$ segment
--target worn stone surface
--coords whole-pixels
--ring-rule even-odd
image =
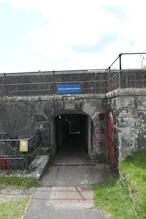
[[[119,160],[121,160],[135,150],[138,150],[146,147],[145,141],[146,131],[146,88],[125,88],[122,84],[123,89],[118,89],[106,94],[108,79],[108,71],[88,70],[75,71],[40,72],[28,73],[22,73],[1,75],[0,85],[4,93],[0,92],[0,139],[28,138],[35,134],[37,129],[41,131],[41,137],[40,154],[46,155],[51,154],[54,156],[56,152],[57,144],[55,124],[55,117],[63,113],[69,114],[73,113],[74,114],[86,115],[88,118],[88,125],[89,129],[87,132],[84,128],[85,135],[89,134],[88,137],[88,145],[90,145],[88,152],[91,159],[107,159],[106,124],[106,118],[102,120],[99,119],[101,113],[105,114],[110,110],[113,114],[114,118],[115,142],[115,146],[118,151]],[[59,95],[57,94],[56,85],[62,83],[71,83],[74,81],[81,83],[85,81],[82,87],[82,94],[69,94]],[[0,156],[11,155],[11,156],[22,155],[19,153],[18,145],[12,144],[4,144],[0,142]],[[31,90],[31,83],[35,88],[35,83],[41,83],[39,93],[33,93],[33,89]],[[15,166],[23,167],[26,160],[21,161],[15,158],[16,162]],[[96,88],[102,88],[100,94],[96,94],[92,81],[96,81]],[[20,85],[20,95],[14,84],[18,84],[22,84],[22,90]],[[33,142],[30,148],[31,151],[36,148],[37,143]],[[10,166],[14,168],[14,163],[10,161]],[[46,85],[41,85],[47,81],[50,82]],[[23,83],[27,83],[26,87],[23,87]],[[99,86],[101,82],[103,87]],[[135,74],[138,70],[134,70]],[[4,81],[7,85],[7,87],[5,86]],[[129,74],[133,74],[133,69],[132,72]],[[124,77],[125,73],[121,76]]]
[[[91,95],[77,95],[65,97],[56,95],[55,97],[27,97],[9,98],[1,99],[0,103],[2,107],[0,111],[0,133],[8,133],[9,136],[15,136],[18,138],[28,138],[35,134],[36,130],[41,130],[41,142],[42,154],[46,154],[50,153],[54,154],[56,153],[55,137],[55,128],[54,117],[62,113],[85,114],[90,118],[91,126],[91,134],[90,153],[91,159],[99,156],[99,152],[102,146],[101,147],[99,136],[96,134],[100,134],[100,127],[99,114],[104,112],[103,98],[99,96]],[[104,144],[102,149],[104,151]],[[19,149],[17,147],[17,152]]]
[[[146,134],[146,94],[145,89],[125,89],[116,91],[107,94],[107,99],[108,109],[112,112],[114,116],[115,128],[115,142],[117,143],[119,154],[119,162],[123,159],[129,155],[131,155],[134,151],[146,148],[145,138]]]

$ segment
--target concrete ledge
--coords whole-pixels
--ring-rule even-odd
[[[30,176],[36,178],[36,179],[40,179],[40,178],[43,174],[46,167],[49,162],[49,160],[50,160],[48,155],[42,155],[40,156],[35,158],[31,164],[30,167]]]
[[[117,89],[107,93],[105,96],[107,98],[109,98],[121,96],[146,96],[146,88],[124,88],[122,89]]]
[[[37,179],[41,179],[40,178],[43,174],[47,165],[48,165],[50,159],[48,155],[42,155],[37,157],[33,160],[33,161],[30,166],[30,169],[29,170],[19,171],[21,170],[17,171],[18,170],[14,171],[12,170],[4,171],[3,170],[0,172],[0,176],[9,176],[9,177],[13,176],[20,177],[32,177]]]
[[[45,101],[49,101],[53,102],[51,101],[63,100],[65,96],[66,97],[74,97],[76,100],[81,99],[98,99],[98,98],[100,99],[105,97],[105,94],[67,94],[61,95],[53,94],[55,95],[39,96],[22,96],[10,97],[6,96],[4,97],[0,97],[0,102],[28,102]]]

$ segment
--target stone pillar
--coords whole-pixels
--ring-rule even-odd
[[[98,159],[100,156],[100,125],[99,116],[99,112],[97,112],[91,117],[92,123],[91,129],[92,131],[92,151],[91,149],[92,153],[92,157],[96,159]]]

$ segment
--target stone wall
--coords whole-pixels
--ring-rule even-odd
[[[58,95],[54,96],[30,97],[6,97],[0,99],[0,131],[1,135],[5,132],[10,138],[28,138],[35,134],[37,130],[41,130],[41,143],[42,153],[46,154],[50,153],[55,154],[56,150],[55,139],[55,135],[54,118],[63,112],[70,113],[81,113],[87,115],[90,119],[90,131],[91,133],[89,145],[90,145],[89,155],[91,159],[96,158],[100,158],[100,154],[105,154],[104,147],[100,145],[101,139],[100,141],[101,129],[103,133],[103,129],[99,128],[103,125],[103,121],[100,121],[99,116],[100,113],[104,113],[103,96],[101,95],[78,95],[70,96],[72,95],[65,96],[61,96]]]
[[[14,96],[40,96],[56,94],[57,92],[57,85],[62,83],[69,84],[75,84],[77,83],[81,85],[81,93],[83,94],[92,93],[96,94],[97,93],[105,93],[107,92],[108,84],[108,74],[107,70],[73,70],[71,71],[55,71],[29,72],[0,74],[0,97],[7,96],[11,97]]]
[[[115,146],[118,147],[118,160],[119,162],[123,159],[129,155],[131,155],[134,151],[139,150],[146,148],[146,89],[120,89],[109,93],[106,95],[107,101],[107,106],[108,104],[107,110],[111,111],[113,113],[115,126]]]

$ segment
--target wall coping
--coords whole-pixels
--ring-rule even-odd
[[[146,96],[146,88],[126,88],[122,89],[117,89],[107,93],[106,93],[105,97],[108,98],[106,99],[120,96]]]
[[[40,96],[22,96],[10,97],[6,96],[4,97],[0,97],[0,103],[5,102],[29,102],[46,101],[51,101],[64,100],[64,98],[72,98],[76,100],[85,99],[101,99],[105,98],[105,94],[81,94],[77,95],[77,94],[75,95],[71,94],[68,94],[64,95],[56,95]]]

